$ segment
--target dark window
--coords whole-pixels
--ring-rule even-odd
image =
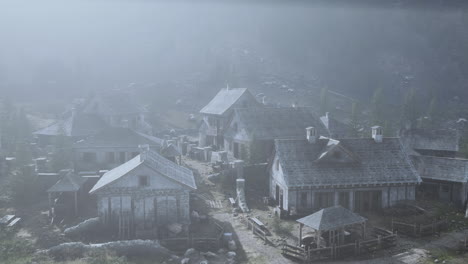
[[[122,164],[126,162],[126,156],[125,152],[120,152],[120,155],[119,160],[121,164],[122,162]]]
[[[149,183],[148,176],[139,176],[139,185],[140,187],[144,187],[149,186]]]
[[[301,207],[307,207],[307,194],[308,193],[305,192],[301,193]]]
[[[86,162],[96,162],[97,159],[96,154],[97,153],[89,152],[84,152],[83,155],[83,161]]]
[[[108,152],[107,155],[107,162],[110,163],[114,163],[115,161],[115,153],[113,152]]]
[[[447,185],[441,185],[441,191],[447,193],[450,191],[450,187]]]
[[[138,152],[132,152],[132,158],[137,156],[141,153]]]

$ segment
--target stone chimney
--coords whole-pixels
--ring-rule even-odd
[[[140,145],[138,146],[140,151],[140,161],[144,162],[147,156],[148,151],[149,153],[149,145],[147,144],[143,144],[145,145]]]
[[[326,112],[325,115],[322,120],[324,125],[328,130],[329,128],[329,121],[330,113],[328,112]]]
[[[308,142],[311,143],[315,143],[317,139],[317,133],[315,128],[313,127],[307,127],[306,130],[306,137]]]
[[[383,139],[383,134],[382,127],[378,126],[373,126],[372,129],[372,137],[376,143],[381,143]]]

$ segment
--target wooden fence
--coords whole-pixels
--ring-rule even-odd
[[[305,250],[304,248],[289,245],[285,242],[282,246],[282,254],[291,258],[310,262],[323,260],[344,258],[348,256],[355,256],[372,253],[378,250],[384,249],[396,246],[397,240],[397,234],[383,229],[376,228],[374,231],[376,238],[365,240],[358,240],[353,243],[341,245],[332,244],[328,247],[318,248]]]
[[[268,237],[268,233],[259,226],[250,218],[248,219],[247,220],[247,225],[248,229],[251,229],[253,234],[256,235],[264,241],[264,244],[267,244],[269,241],[267,235]]]
[[[438,220],[431,223],[425,225],[416,223],[412,224],[392,220],[391,226],[394,232],[398,232],[409,236],[416,237],[430,236],[439,233],[447,228],[448,223],[447,219]]]

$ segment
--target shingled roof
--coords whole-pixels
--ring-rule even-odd
[[[141,145],[147,144],[153,147],[160,147],[164,144],[164,140],[156,137],[146,135],[135,131],[129,128],[114,127],[110,127],[103,130],[99,133],[91,136],[74,144],[74,148],[102,147],[137,147]]]
[[[62,176],[52,187],[47,190],[47,192],[51,193],[52,192],[75,192],[79,190],[86,180],[80,176],[76,174],[71,170],[66,170],[68,171],[62,171]]]
[[[71,137],[81,137],[86,136],[93,135],[107,127],[101,118],[91,114],[87,114],[79,112],[70,111],[65,113],[62,119],[55,122],[50,125],[35,132],[32,134],[39,135],[50,136],[54,136],[63,135]]]
[[[249,136],[258,140],[287,139],[306,139],[306,127],[315,127],[318,135],[328,136],[329,134],[327,130],[311,107],[275,107],[273,108],[260,108],[256,109],[252,108],[235,109],[234,112],[235,118],[239,123],[238,127],[244,129]],[[237,132],[228,130],[225,136],[227,137],[232,136]]]
[[[356,224],[364,223],[367,219],[347,209],[340,206],[335,206],[322,209],[310,215],[296,221],[316,230],[321,231],[325,231],[336,230],[343,227],[351,225]]]
[[[253,98],[253,102],[255,99],[246,88],[230,88],[228,89],[221,89],[216,95],[206,106],[201,109],[200,113],[204,114],[219,115],[224,115],[228,110],[232,108],[237,101],[246,93]]]
[[[408,156],[404,150],[398,138],[384,138],[380,144],[369,138],[362,138],[333,140],[334,144],[330,145],[331,139],[322,137],[314,143],[310,143],[306,140],[275,140],[275,148],[276,154],[279,158],[283,172],[285,183],[290,187],[315,186],[336,186],[370,184],[370,185],[383,184],[417,183],[421,181]]]
[[[456,182],[464,183],[468,182],[468,159],[462,159],[438,157],[426,156],[413,155],[411,156],[414,165],[420,174],[421,178],[436,180]]]
[[[119,179],[140,166],[146,166],[158,173],[170,179],[186,186],[192,189],[197,189],[192,171],[184,167],[180,166],[169,160],[163,157],[156,152],[151,150],[147,150],[142,158],[140,154],[127,162],[111,170],[104,174],[90,191],[90,193],[94,193],[100,189]]]
[[[449,151],[453,151],[455,152],[459,150],[459,136],[457,131],[452,129],[431,130],[423,129],[412,129],[408,130],[404,130],[400,132],[400,136],[403,144],[410,152],[410,149],[415,150],[426,150]]]

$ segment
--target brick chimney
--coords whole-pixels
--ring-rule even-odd
[[[376,143],[381,143],[383,139],[383,134],[382,127],[380,126],[373,126],[372,129],[372,137]]]
[[[311,143],[315,143],[317,139],[317,133],[315,128],[313,127],[307,127],[306,130],[306,137],[308,142]]]

